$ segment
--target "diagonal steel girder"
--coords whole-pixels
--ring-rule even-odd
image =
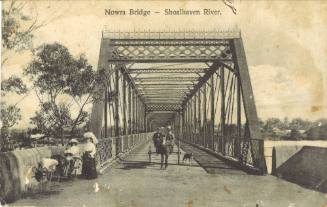
[[[215,61],[210,67],[210,68],[205,74],[205,75],[199,78],[199,83],[196,85],[194,87],[190,92],[188,96],[187,96],[183,102],[183,108],[187,101],[191,99],[196,92],[201,88],[203,84],[205,84],[208,79],[209,81],[209,79],[221,65],[222,64],[218,61]]]
[[[140,99],[144,105],[146,105],[143,99],[142,100],[142,96],[139,93],[139,91],[133,79],[129,73],[128,72],[128,68],[127,70],[126,65],[118,65],[115,67],[119,67],[118,68],[121,72],[125,78],[126,80],[131,86],[135,91],[135,93]]]

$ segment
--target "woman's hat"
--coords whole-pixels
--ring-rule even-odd
[[[72,139],[68,142],[70,143],[74,143],[78,144],[78,141],[76,139]]]
[[[83,137],[86,139],[91,139],[95,145],[96,143],[97,145],[98,141],[97,138],[95,136],[92,132],[88,132],[84,133]]]

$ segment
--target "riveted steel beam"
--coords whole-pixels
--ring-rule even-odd
[[[191,86],[195,84],[191,83],[138,83],[135,85],[140,86]]]
[[[140,82],[151,81],[194,81],[198,80],[199,77],[137,77],[139,78],[134,78],[134,81],[137,82],[142,81]]]
[[[155,87],[151,88],[139,88],[139,92],[141,93],[154,92],[167,92],[167,89],[174,91],[183,92],[185,92],[191,89],[189,88],[165,88],[161,89],[160,87],[158,88],[159,87]]]
[[[140,95],[144,96],[145,95],[152,95],[156,96],[161,95],[173,95],[178,96],[187,94],[186,93],[185,91],[181,91],[177,90],[178,91],[174,91],[173,93],[169,91],[159,91],[161,92],[154,91],[144,92],[140,92]]]
[[[150,104],[178,104],[182,103],[182,100],[148,100],[147,103]]]
[[[146,102],[148,103],[146,104],[181,104],[182,102],[182,100],[172,100],[168,101],[158,100],[150,100]]]
[[[138,88],[139,89],[146,88],[150,87],[148,88],[169,88],[167,89],[172,88],[184,88],[188,89],[191,88],[189,87],[194,85],[190,85],[179,84],[175,85],[177,84],[170,85],[158,84],[153,85],[151,84],[147,85],[146,84],[142,85],[138,85],[137,89]]]
[[[173,99],[171,100],[176,99],[182,99],[185,97],[183,96],[171,96],[168,95],[164,96],[144,96],[145,101],[146,100],[151,99],[170,99],[168,100]]]
[[[150,69],[139,68],[135,69],[131,69],[127,71],[131,74],[136,73],[143,73],[141,74],[150,73],[204,73],[209,69],[205,68],[165,68],[167,69],[160,68],[154,69],[156,68]]]
[[[228,40],[210,39],[192,39],[194,40],[188,39],[159,39],[155,40],[143,39],[132,39],[134,40],[128,39],[119,39],[121,40],[115,39],[114,38],[111,45],[116,46],[130,46],[134,47],[147,46],[169,46],[176,47],[181,45],[184,46],[203,46],[209,47],[218,46],[224,46],[228,48],[229,44]]]
[[[131,57],[132,58],[113,59],[109,58],[108,61],[109,61],[116,64],[123,63],[125,64],[130,63],[204,63],[210,61],[216,61],[217,59],[223,62],[230,62],[234,61],[230,58],[219,58],[215,57],[209,58],[193,58],[195,57],[187,58],[171,59],[165,58],[167,59],[161,58],[163,59],[152,58],[154,59],[150,58],[144,59],[146,58],[138,59],[134,59]]]

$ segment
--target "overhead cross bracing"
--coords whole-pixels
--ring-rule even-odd
[[[98,67],[111,71],[103,101],[94,105],[92,113],[92,123],[95,133],[104,137],[113,134],[117,136],[148,131],[161,124],[171,124],[180,137],[193,143],[234,158],[244,165],[250,165],[264,171],[263,144],[258,125],[258,120],[250,78],[243,45],[239,32],[147,32],[121,33],[104,31],[101,43],[100,55]],[[164,113],[154,117],[153,113]]]
[[[131,76],[134,82],[135,86],[143,100],[146,107],[150,109],[154,105],[169,103],[177,104],[181,105],[186,98],[190,93],[194,87],[199,82],[199,78],[203,76],[209,68],[207,64],[203,63],[135,63],[126,70]],[[164,107],[158,107],[162,110],[168,110],[175,111],[180,109],[175,107],[170,108],[166,106]]]

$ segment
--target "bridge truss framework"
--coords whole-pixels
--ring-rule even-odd
[[[263,141],[260,133],[255,103],[243,44],[240,34],[235,32],[223,33],[219,32],[203,33],[157,33],[146,32],[142,33],[116,33],[104,31],[102,37],[99,59],[98,68],[110,70],[110,74],[104,94],[103,100],[94,104],[91,117],[92,130],[99,137],[117,136],[152,131],[159,126],[172,125],[176,134],[182,140],[208,149],[236,161],[241,165],[256,169],[264,174],[266,170],[263,148]]]

